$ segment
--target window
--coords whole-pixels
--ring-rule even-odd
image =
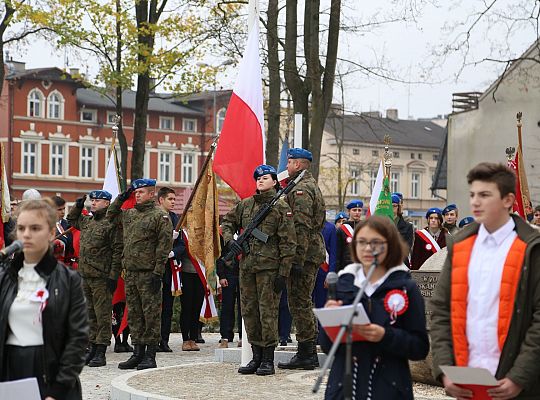
[[[182,169],[182,182],[185,183],[193,183],[194,173],[194,162],[195,158],[194,154],[190,153],[187,153],[183,155]]]
[[[36,174],[37,156],[37,143],[33,142],[23,142],[23,155],[22,159],[23,161],[22,172],[25,174]]]
[[[370,189],[370,193],[372,193],[374,188],[377,176],[377,170],[370,170],[369,175]]]
[[[422,160],[422,153],[418,153],[418,160]]]
[[[411,153],[410,157],[411,159],[415,159],[415,153]]]
[[[170,182],[171,180],[171,160],[172,156],[170,152],[161,152],[159,158],[159,175],[158,180],[165,182]]]
[[[420,186],[420,173],[415,172],[411,174],[411,198],[415,199],[419,198]]]
[[[44,97],[42,93],[37,89],[33,89],[28,96],[28,110],[27,114],[31,117],[43,117],[43,107]]]
[[[63,119],[64,100],[61,94],[56,91],[54,91],[49,94],[47,103],[48,109],[48,119]]]
[[[115,120],[116,112],[114,111],[107,111],[106,122],[109,125],[113,125],[115,124]]]
[[[353,148],[352,150],[352,154],[354,155],[358,155],[360,154],[360,150],[357,148]]]
[[[93,176],[93,147],[83,146],[81,149],[80,176],[86,178],[92,178]]]
[[[195,132],[197,127],[197,120],[195,119],[183,119],[183,131],[188,132]]]
[[[161,130],[174,130],[174,118],[172,117],[164,117],[160,116],[159,119],[159,126]]]
[[[96,110],[82,109],[81,112],[81,122],[96,122],[97,120],[97,112]]]
[[[50,149],[51,147],[50,160],[50,174],[57,176],[64,176],[64,163],[65,145],[61,144],[56,144],[52,143]]]
[[[217,131],[215,132],[220,133],[223,127],[224,119],[225,121],[226,110],[227,109],[223,108],[219,110],[216,116]]]
[[[400,158],[400,153],[396,151],[394,151],[393,154],[393,158]]]
[[[439,157],[439,155],[437,154],[433,154],[433,161],[438,161]]]
[[[400,192],[399,187],[400,173],[398,172],[391,172],[390,183],[391,190],[394,194],[394,192]]]
[[[353,195],[359,195],[359,186],[360,170],[356,167],[352,167],[350,171],[350,194]]]
[[[372,150],[372,156],[374,157],[378,157],[379,155],[379,151],[377,150]]]

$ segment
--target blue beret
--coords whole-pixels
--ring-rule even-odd
[[[355,208],[363,208],[363,203],[362,201],[358,199],[353,199],[355,200],[351,200],[347,205],[346,208],[350,210],[350,209]]]
[[[441,217],[442,217],[442,212],[440,208],[439,208],[433,207],[435,208],[430,208],[426,213],[426,219],[428,219],[430,215],[435,213]]]
[[[112,199],[112,195],[108,191],[102,190],[94,190],[89,193],[89,198],[92,199],[102,199],[110,201]]]
[[[474,218],[469,216],[460,220],[459,225],[458,223],[459,228],[461,228],[473,222],[474,222]]]
[[[132,188],[135,189],[146,187],[155,187],[156,185],[156,181],[155,179],[143,178],[139,178],[141,179],[137,179],[131,183]]]
[[[403,198],[403,194],[398,192],[396,192],[392,193],[392,196],[394,196],[394,195],[398,197],[402,202]]]
[[[299,148],[292,148],[288,150],[287,155],[289,159],[306,159],[310,161],[312,161],[312,153],[309,151],[305,149]]]
[[[334,223],[337,223],[338,220],[343,219],[347,219],[348,217],[346,213],[342,211],[337,214],[335,218]]]
[[[443,209],[442,214],[445,215],[449,212],[455,210],[457,210],[457,208],[456,204],[449,204]]]
[[[270,174],[275,175],[277,176],[277,172],[275,168],[272,166],[262,164],[264,165],[259,165],[255,170],[253,174],[253,176],[255,180],[264,175]]]
[[[400,204],[401,202],[401,201],[400,197],[396,194],[394,194],[396,193],[392,194],[391,199],[393,204]]]

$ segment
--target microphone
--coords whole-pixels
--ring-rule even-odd
[[[15,240],[12,244],[0,250],[0,260],[4,260],[8,258],[12,255],[22,250],[23,248],[23,244],[20,240]]]
[[[338,279],[338,274],[334,272],[329,272],[327,275],[326,280],[328,288],[328,294],[327,299],[330,300],[337,300],[336,290]]]

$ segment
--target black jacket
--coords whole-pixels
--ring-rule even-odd
[[[336,273],[340,271],[353,262],[352,257],[350,251],[350,244],[351,238],[345,233],[341,227],[336,230],[337,241],[336,239]],[[357,226],[355,221],[347,221],[343,224],[350,225],[353,229]]]
[[[53,255],[49,251],[35,268],[39,275],[45,279],[49,297],[42,315],[44,350],[45,382],[47,386],[45,396],[51,396],[58,400],[82,399],[79,375],[84,365],[85,351],[88,341],[88,324],[87,313],[84,295],[82,289],[82,279],[78,273],[57,262]],[[6,375],[4,360],[4,353],[8,327],[8,314],[18,289],[18,271],[22,268],[24,255],[19,253],[13,261],[3,264],[0,268],[0,380],[4,380]]]
[[[424,301],[415,282],[411,277],[409,272],[403,269],[392,272],[383,283],[369,298],[365,294],[361,301],[372,323],[385,327],[385,335],[379,343],[365,342],[354,342],[352,352],[357,361],[356,386],[356,399],[367,399],[368,378],[377,359],[372,382],[372,398],[390,400],[413,399],[412,382],[409,367],[408,360],[420,360],[425,358],[429,351],[429,341],[426,329]],[[342,383],[345,368],[346,346],[340,345],[333,363],[329,378],[325,395],[325,399],[343,399]],[[384,300],[387,293],[395,289],[406,291],[409,301],[408,309],[401,315],[397,316],[395,323],[391,324],[390,314],[384,308]],[[342,273],[339,278],[337,286],[337,298],[342,300],[345,305],[351,304],[358,290],[354,283],[355,276],[351,273]],[[332,344],[326,333],[321,333],[321,345],[325,353],[329,351]]]

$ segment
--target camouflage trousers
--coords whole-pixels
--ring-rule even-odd
[[[112,331],[111,325],[112,321],[112,295],[107,288],[105,278],[83,278],[83,290],[86,300],[90,330],[89,335],[90,343],[105,345],[109,345],[111,341]]]
[[[296,329],[296,338],[298,342],[302,342],[315,341],[318,333],[318,328],[315,315],[312,310],[314,306],[313,304],[312,295],[315,285],[319,265],[307,261],[304,265],[302,274],[298,276],[292,273],[287,283],[287,288],[289,309],[293,319]]]
[[[126,271],[125,280],[127,309],[128,313],[128,322],[133,344],[145,344],[158,345],[161,338],[160,332],[161,322],[161,308],[162,294],[161,290],[156,293],[152,293],[151,287],[152,271],[142,271],[138,272],[132,271]]]
[[[277,271],[246,272],[240,268],[240,295],[242,315],[244,322],[248,338],[249,344],[265,347],[276,346],[278,342],[278,317],[280,294],[276,294],[273,289],[273,285],[274,279],[277,275]]]

